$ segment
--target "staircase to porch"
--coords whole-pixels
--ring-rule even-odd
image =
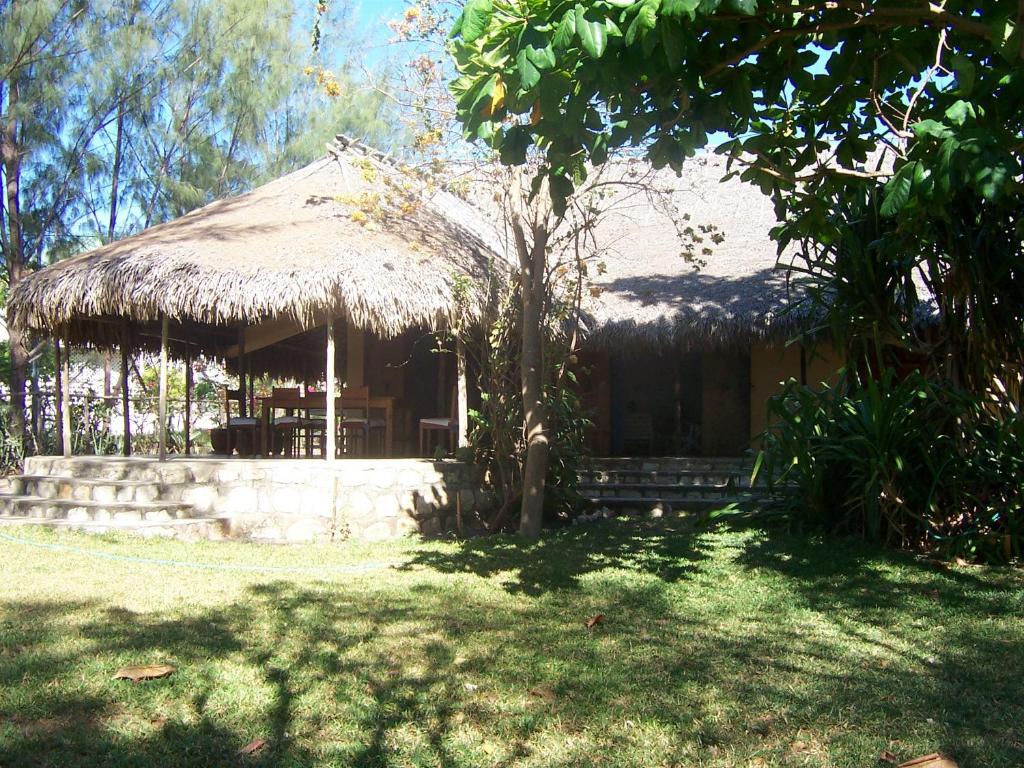
[[[594,507],[635,514],[709,511],[733,505],[743,508],[752,506],[767,495],[767,489],[760,483],[751,486],[752,460],[743,458],[697,457],[594,458],[593,459],[588,467],[580,472],[580,492]]]
[[[144,536],[161,536],[190,540],[223,538],[225,521],[220,518],[198,514],[192,505],[182,500],[183,483],[170,482],[145,462],[90,460],[84,457],[67,461],[51,457],[37,457],[29,467],[30,473],[9,478],[9,491],[0,495],[0,524],[23,524],[72,529],[96,533],[127,532]]]

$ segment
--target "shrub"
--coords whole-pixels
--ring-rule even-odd
[[[801,530],[813,528],[956,556],[964,556],[991,561],[1010,559],[1024,550],[1021,479],[1024,468],[1024,420],[1016,409],[997,408],[946,383],[932,381],[916,372],[901,379],[888,369],[879,377],[844,374],[835,386],[816,389],[790,381],[769,406],[771,426],[763,433],[759,471],[765,473],[793,527]]]

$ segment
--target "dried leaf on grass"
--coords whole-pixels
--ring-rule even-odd
[[[237,754],[240,756],[251,755],[265,747],[268,743],[268,740],[264,738],[259,738],[248,743],[238,750]]]
[[[546,686],[541,685],[533,687],[529,691],[530,695],[552,702],[556,700],[557,696],[553,690]]]
[[[116,672],[112,679],[128,679],[135,683],[145,680],[162,678],[170,675],[176,671],[176,667],[164,664],[152,664],[150,665],[136,665],[123,667]]]
[[[899,764],[898,768],[959,768],[956,762],[950,758],[938,753],[931,753]]]
[[[604,614],[598,613],[586,621],[585,625],[588,630],[590,630],[604,621]]]
[[[880,756],[881,760],[888,763],[895,764],[899,762],[899,758],[895,754],[888,750],[883,750]]]

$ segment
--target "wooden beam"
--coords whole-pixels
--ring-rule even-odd
[[[71,456],[71,346],[68,342],[68,336],[66,332],[65,337],[65,354],[61,361],[60,372],[61,384],[60,395],[61,405],[60,424],[61,439],[64,456]]]
[[[70,397],[70,346],[67,342],[67,336],[65,335],[64,353],[60,372],[61,384],[61,396],[62,412],[61,416],[62,430],[62,452],[65,457],[70,457],[72,453],[71,414]]]
[[[184,450],[186,456],[191,455],[191,421],[193,378],[192,356],[191,347],[187,347],[185,363],[185,400],[184,423]]]
[[[53,338],[55,358],[55,364],[57,375],[55,379],[55,430],[57,439],[56,441],[63,451],[63,436],[64,432],[63,423],[64,402],[63,401],[63,373],[62,356],[63,352],[59,335]]]
[[[290,319],[278,319],[276,320],[269,320],[261,324],[244,327],[245,340],[244,348],[239,344],[233,345],[227,349],[227,357],[236,357],[241,353],[253,352],[309,330],[297,321]]]
[[[332,315],[328,315],[327,322],[327,333],[325,367],[326,389],[325,444],[325,453],[328,461],[334,461],[336,456],[336,440],[337,430],[335,401],[336,397],[335,368],[335,359],[336,345],[334,319]]]
[[[468,447],[468,389],[465,344],[459,338],[456,342],[457,370],[457,393],[458,447]]]
[[[246,373],[245,365],[247,348],[246,327],[243,325],[239,325],[238,334],[237,353],[238,359],[238,371],[239,381],[238,390],[240,394],[239,409],[239,417],[243,418],[247,416],[246,409],[247,392]]]
[[[123,430],[124,434],[122,454],[127,457],[131,455],[132,447],[130,412],[130,364],[129,360],[130,354],[130,322],[126,319],[122,321],[120,350],[121,354],[121,382],[123,417]]]
[[[158,405],[159,419],[159,461],[165,461],[167,452],[167,390],[168,368],[168,336],[169,324],[168,317],[164,313],[161,323],[161,340],[159,382],[159,401]]]

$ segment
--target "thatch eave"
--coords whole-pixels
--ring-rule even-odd
[[[180,218],[50,266],[21,280],[8,297],[13,324],[26,332],[46,333],[78,323],[84,337],[105,318],[127,318],[136,323],[153,323],[165,315],[172,320],[217,326],[254,325],[270,319],[290,319],[305,327],[316,327],[330,315],[383,337],[392,337],[411,327],[442,328],[464,318],[480,317],[487,282],[500,260],[490,227],[471,206],[424,180],[358,150],[339,146],[326,158],[236,198],[216,202]],[[105,334],[89,340],[103,345]]]

